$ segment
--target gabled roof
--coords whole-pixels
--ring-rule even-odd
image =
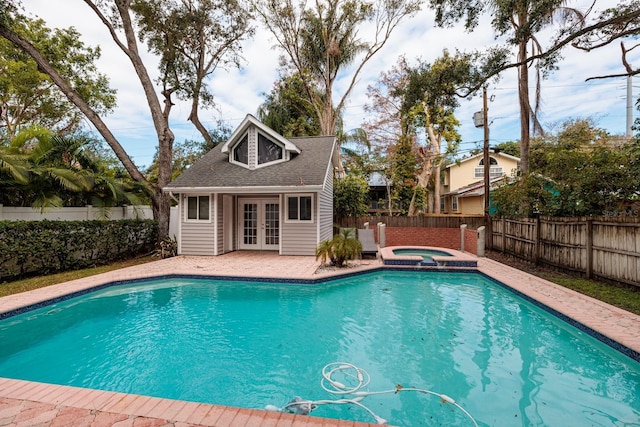
[[[477,181],[467,185],[443,194],[444,195],[457,196],[461,198],[467,197],[482,196],[485,194],[484,181]],[[490,180],[490,184],[493,186],[497,183],[505,179],[505,177],[499,177]]]
[[[290,147],[296,147],[298,154],[292,153],[289,161],[281,162],[252,170],[229,162],[229,154],[221,150],[229,147],[229,143],[219,145],[210,151],[172,182],[166,186],[163,190],[177,193],[184,192],[219,192],[248,193],[319,191],[325,187],[325,178],[332,179],[332,174],[328,171],[334,167],[333,160],[335,145],[335,136],[316,137],[284,138],[258,122],[261,130],[268,129],[270,138],[276,136]],[[245,119],[238,129],[243,128],[247,120],[254,125],[253,119]],[[230,139],[237,135],[237,130]]]
[[[452,167],[457,166],[461,163],[464,163],[475,159],[479,159],[483,157],[483,153],[481,151],[480,153],[467,158],[461,159],[458,161],[446,166],[446,170]],[[500,158],[510,159],[517,162],[520,162],[520,158],[501,152],[495,152],[492,150],[490,150],[490,156]]]
[[[245,118],[232,134],[228,140],[222,145],[221,149],[223,153],[228,153],[230,148],[234,146],[237,141],[244,135],[251,126],[257,127],[262,133],[279,142],[285,146],[285,150],[294,153],[300,153],[300,149],[289,140],[279,134],[261,122],[251,114],[247,114]]]

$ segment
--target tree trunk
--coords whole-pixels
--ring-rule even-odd
[[[199,96],[201,88],[201,85],[198,81],[195,91],[197,95],[193,97],[191,106],[191,110],[189,115],[188,120],[192,122],[196,128],[200,133],[204,139],[207,146],[212,148],[215,144],[209,132],[200,120],[198,115],[199,103]]]
[[[520,111],[521,134],[520,143],[520,168],[523,175],[528,173],[529,169],[529,154],[530,132],[530,116],[531,116],[529,99],[528,76],[528,64],[523,64],[518,67],[518,88]],[[527,41],[520,41],[519,45],[518,62],[524,62],[527,58]]]
[[[434,172],[434,196],[433,213],[437,214],[441,213],[440,208],[440,183],[441,175],[440,162],[437,162]]]
[[[161,189],[157,187],[152,196],[152,209],[154,217],[158,222],[158,242],[162,241],[170,237],[169,234],[170,210],[170,195],[167,193],[163,193]]]

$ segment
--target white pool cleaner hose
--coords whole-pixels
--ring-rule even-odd
[[[405,392],[417,392],[435,396],[441,399],[442,403],[449,403],[456,407],[470,419],[474,426],[478,427],[477,423],[470,413],[449,396],[429,390],[410,387],[397,386],[393,389],[380,391],[366,391],[362,389],[370,383],[370,376],[365,370],[347,362],[333,362],[322,368],[322,378],[320,382],[321,388],[332,395],[344,396],[335,400],[304,400],[297,396],[284,406],[280,408],[273,405],[267,405],[265,409],[272,411],[286,412],[307,415],[319,405],[336,404],[350,404],[355,405],[365,410],[375,419],[378,424],[387,424],[386,420],[380,417],[360,402],[367,396]],[[338,373],[348,379],[351,385],[338,381],[335,377]],[[352,394],[351,398],[343,397]]]

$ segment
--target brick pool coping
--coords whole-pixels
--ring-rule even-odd
[[[0,425],[30,426],[37,425],[49,426],[94,425],[119,427],[136,426],[170,426],[180,427],[203,426],[233,426],[358,427],[375,425],[371,424],[189,402],[9,379],[0,378]],[[277,278],[321,281],[337,275],[356,273],[390,267],[383,266],[382,259],[356,261],[347,270],[318,269],[319,263],[312,257],[279,256],[275,253],[240,251],[217,257],[177,257],[144,264],[23,293],[0,298],[0,314],[6,313],[76,292],[81,292],[107,283],[159,276],[186,275],[236,276],[258,278]],[[640,352],[640,317],[631,313],[489,259],[462,254],[477,261],[477,271],[490,277],[519,294],[548,308],[557,313],[631,350],[637,356]]]

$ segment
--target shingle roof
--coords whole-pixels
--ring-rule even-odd
[[[298,190],[308,186],[323,186],[327,170],[331,166],[335,137],[331,136],[311,137],[289,138],[300,150],[300,154],[292,156],[292,160],[251,170],[229,162],[228,154],[220,152],[222,144],[214,148],[168,185],[165,189],[176,192],[195,189],[217,189],[232,188],[236,190],[241,187],[247,187],[247,191],[257,187],[273,187],[275,191],[282,187],[294,187]]]

